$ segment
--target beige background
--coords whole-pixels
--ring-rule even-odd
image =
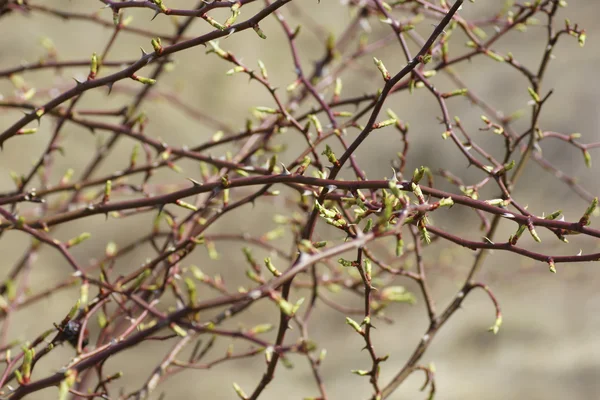
[[[547,265],[496,252],[487,261],[479,279],[491,286],[500,302],[505,321],[497,337],[485,331],[494,321],[493,306],[482,292],[474,292],[441,332],[423,358],[423,363],[435,362],[438,399],[590,399],[600,397],[600,305],[598,264],[558,265],[558,275],[548,274]],[[581,132],[586,143],[600,140],[600,81],[596,78],[600,55],[598,40],[600,5],[595,1],[572,0],[559,16],[581,24],[588,31],[588,45],[580,50],[574,38],[564,37],[558,45],[543,88],[555,90],[541,118],[542,128],[564,133]],[[251,106],[272,104],[267,92],[241,75],[227,77],[224,73],[231,66],[213,55],[205,56],[203,46],[175,55],[176,68],[161,79],[156,88],[163,93],[173,89],[184,102],[237,128],[242,126]],[[0,70],[45,55],[39,39],[46,36],[54,42],[61,60],[88,59],[93,51],[101,52],[112,30],[81,21],[65,21],[38,13],[0,18]],[[321,369],[331,399],[366,399],[370,388],[367,379],[350,374],[350,369],[368,369],[369,361],[361,340],[345,324],[343,315],[321,305],[312,326],[312,339],[329,353]],[[456,148],[441,139],[441,127],[433,117],[439,113],[429,93],[419,92],[412,96],[396,96],[386,104],[411,125],[411,168],[426,164],[433,169],[442,167],[458,173],[467,164]],[[231,386],[233,380],[250,393],[265,370],[262,356],[254,360],[226,363],[208,371],[190,371],[179,374],[160,387],[169,399],[203,398],[235,399]],[[268,39],[263,42],[250,30],[221,41],[221,47],[234,53],[253,69],[258,58],[264,61],[274,86],[285,87],[294,79],[293,67],[278,24],[272,17],[260,24]],[[488,59],[456,66],[466,82],[493,105],[508,114],[528,106],[527,82],[513,70]],[[416,306],[393,306],[387,312],[395,321],[394,325],[378,322],[375,341],[379,353],[391,355],[382,370],[382,382],[386,382],[403,364],[426,329],[427,317],[421,300]],[[61,241],[89,230],[95,237],[72,252],[82,264],[101,256],[109,239],[125,245],[135,233],[148,231],[152,216],[144,215],[120,221],[95,217],[69,224],[52,232]],[[563,207],[567,220],[577,220],[588,205],[533,164],[517,187],[515,198],[537,215]],[[150,116],[149,134],[175,145],[202,143],[215,131],[156,97],[142,106]],[[433,250],[426,259],[438,308],[444,307],[456,292],[473,257],[470,251],[453,247],[445,251]],[[77,297],[77,291],[64,291],[12,316],[8,333],[11,339],[30,339],[60,320]],[[9,170],[25,173],[46,144],[53,124],[46,118],[37,135],[9,140],[0,156],[0,192],[12,190]],[[162,357],[165,347],[158,343],[142,345],[108,362],[106,371],[124,370],[126,393],[139,387]],[[389,162],[401,148],[397,133],[386,129],[369,138],[356,157],[371,179],[390,175]],[[318,395],[305,359],[294,356],[294,370],[280,369],[262,399],[299,398]],[[555,141],[542,144],[545,155],[566,172],[578,177],[591,193],[599,194],[597,151],[592,151],[594,167],[586,170],[580,152]],[[351,18],[345,8],[333,0],[297,1],[283,10],[294,26],[293,10],[300,8],[326,31],[339,33]],[[55,181],[70,167],[80,171],[92,155],[97,138],[70,124],[64,129],[66,157],[55,158]],[[264,232],[275,227],[271,220],[273,209],[284,212],[281,203],[260,203],[252,211],[248,206],[225,218],[215,232]],[[244,279],[240,243],[218,244],[222,259],[215,263],[196,251],[185,264],[197,263],[206,273],[220,273],[232,288]],[[501,52],[511,51],[523,64],[535,67],[543,50],[545,29],[543,25],[529,27],[527,34],[511,33],[493,48]],[[71,271],[56,252],[45,248],[33,268],[32,288],[42,288],[64,279]],[[344,95],[360,94],[381,86],[378,73],[368,58],[359,65],[350,67],[344,78]],[[477,132],[481,111],[461,100],[450,100],[451,114],[459,115],[479,142],[491,151],[502,151],[503,143],[491,134]],[[477,218],[471,213],[457,207],[432,215],[440,227],[478,239]],[[528,236],[521,241],[529,247],[555,254],[598,251],[598,242],[575,237],[567,247],[542,231],[543,244],[537,245]],[[49,72],[23,74],[28,83],[40,89],[67,90],[72,84],[71,77],[85,77],[87,69],[66,69],[59,75]],[[306,24],[297,42],[306,72],[322,53],[323,33]],[[0,240],[0,274],[10,269],[30,241],[22,233],[10,232]],[[117,84],[110,98],[101,90],[86,94],[79,108],[123,106],[127,89],[140,88],[131,81]],[[140,46],[152,49],[147,38],[124,33],[110,54],[110,60],[137,60]],[[126,15],[134,16],[133,25],[160,33],[173,31],[169,18],[161,15],[151,22],[148,10],[127,10]],[[259,304],[240,319],[227,323],[229,328],[266,322],[277,313],[272,304]],[[36,367],[35,379],[62,367],[73,354],[66,346],[54,352]],[[87,14],[100,9],[101,2],[56,0],[35,3]],[[103,173],[125,167],[133,142],[123,139],[117,152],[103,164]],[[410,399],[427,397],[418,391],[423,377],[416,373],[391,399]],[[497,1],[480,0],[465,5],[464,16],[483,16],[500,7]],[[392,72],[402,67],[404,62],[398,46],[376,52]],[[152,253],[143,247],[120,262],[123,273],[141,264]],[[19,117],[19,112],[0,109],[0,129],[5,129]],[[183,176],[170,171],[158,173],[156,182],[183,183]],[[208,31],[209,27],[199,20],[187,34],[189,38]],[[192,7],[195,1],[168,0],[166,5],[176,8]],[[10,98],[13,90],[8,80],[1,79],[0,94]],[[259,7],[261,2],[243,7],[241,19],[250,17]],[[197,165],[184,161],[185,176],[198,176]],[[31,399],[55,398],[57,390],[52,387]],[[450,51],[463,52],[463,38],[455,37]],[[329,295],[342,303],[359,306],[358,299]],[[375,34],[387,33],[389,28],[371,20]],[[500,237],[507,237],[516,227],[505,223]],[[296,156],[292,142],[284,162]],[[110,11],[101,10],[99,17],[110,22]],[[437,83],[444,89],[452,86],[441,77]],[[214,16],[223,21],[228,12],[218,11]],[[419,32],[428,33],[432,28],[425,22]],[[289,249],[289,240],[278,241],[282,249]],[[243,343],[235,343],[240,352],[248,347]],[[475,180],[474,170],[463,176]],[[221,356],[224,345],[211,358]],[[256,251],[257,260],[266,254]]]

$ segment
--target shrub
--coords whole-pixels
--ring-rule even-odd
[[[465,18],[472,4],[449,0],[347,1],[340,5],[276,1],[217,1],[186,5],[175,0],[101,1],[107,8],[97,13],[93,2],[57,2],[48,6],[32,0],[0,0],[0,19],[23,32],[39,21],[53,27],[68,20],[72,46],[43,39],[46,54],[38,61],[2,66],[0,77],[13,86],[0,103],[5,124],[0,135],[5,168],[10,168],[15,187],[0,192],[0,232],[3,240],[27,240],[22,256],[10,241],[7,260],[15,259],[0,287],[3,325],[0,343],[6,367],[0,380],[3,396],[16,400],[55,385],[61,397],[114,398],[120,387],[126,398],[145,398],[166,379],[182,371],[215,367],[251,358],[261,375],[253,388],[232,383],[240,399],[258,399],[277,376],[278,366],[307,361],[314,380],[313,398],[327,399],[330,382],[321,371],[329,341],[315,341],[312,337],[344,322],[323,317],[330,308],[345,316],[348,328],[328,340],[348,341],[348,352],[367,351],[363,367],[351,372],[368,379],[371,399],[386,399],[414,372],[423,371],[429,396],[435,396],[434,368],[421,360],[438,333],[473,291],[484,291],[496,310],[490,330],[496,335],[502,323],[499,301],[479,276],[487,255],[509,253],[546,265],[554,273],[564,263],[597,261],[599,252],[560,255],[536,242],[544,241],[579,242],[600,237],[600,231],[588,226],[599,202],[571,175],[541,153],[541,145],[554,139],[581,152],[583,162],[591,168],[590,150],[598,145],[580,142],[580,135],[555,132],[540,119],[552,91],[542,87],[558,41],[571,35],[583,47],[587,34],[576,23],[559,22],[564,0],[507,1],[504,6],[481,0],[489,9],[483,18]],[[413,303],[426,309],[428,324],[408,360],[389,359],[373,329]],[[537,164],[589,204],[574,221],[545,208],[542,197],[530,209],[520,200],[516,185],[534,185],[538,178],[524,173]],[[504,114],[462,77],[467,62],[490,79],[498,70],[515,72],[525,80],[520,92],[530,97],[523,114]],[[475,254],[457,292],[445,307],[437,308],[430,278],[441,273],[435,266],[443,251],[465,249]],[[24,339],[12,322],[32,306],[64,294],[73,308],[48,307],[46,311],[56,325]],[[537,24],[544,26],[537,66],[496,48],[504,38]],[[72,345],[70,360],[56,360],[40,375],[38,362],[51,356],[62,342]],[[324,27],[313,20],[325,8],[331,12],[350,11]],[[148,367],[131,352],[143,347],[155,363]],[[139,387],[128,377],[138,368],[148,375]],[[36,155],[33,166],[23,166],[17,152]],[[109,361],[121,355],[130,359],[122,370]],[[426,109],[417,119],[406,110],[409,106]],[[132,43],[143,43],[142,54],[131,54]],[[265,55],[269,61],[258,61],[252,51]],[[387,150],[374,145],[379,141],[389,143]],[[480,109],[481,118],[463,105]],[[228,388],[218,395],[234,395]],[[76,82],[67,82],[75,70]],[[250,114],[242,105],[252,103]]]

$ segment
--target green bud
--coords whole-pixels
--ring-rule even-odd
[[[146,85],[154,85],[156,82],[156,80],[154,79],[143,77],[133,74],[131,78],[134,80]]]
[[[85,232],[74,238],[69,240],[67,243],[67,247],[72,247],[77,245],[90,238],[91,236],[92,235],[88,232]]]
[[[233,385],[234,390],[240,399],[245,400],[249,399],[248,398],[244,391],[241,388],[238,384],[234,382],[232,385]]]
[[[501,62],[505,62],[505,61],[504,57],[492,51],[488,50],[486,50],[485,53],[486,55],[496,61]]]
[[[587,168],[591,168],[592,162],[591,156],[589,152],[587,150],[583,150],[584,161]]]
[[[392,286],[385,288],[381,291],[381,297],[383,300],[395,302],[403,302],[411,304],[415,304],[416,300],[415,295],[407,291],[404,287],[400,286]]]
[[[151,44],[155,52],[159,55],[162,53],[163,49],[162,44],[161,46],[161,41],[160,37],[156,37],[158,38],[154,38],[151,40]]]
[[[497,334],[499,330],[502,323],[502,317],[503,316],[499,315],[496,320],[493,326],[489,328],[489,331],[493,333],[493,334]]]
[[[229,27],[234,24],[237,18],[240,14],[241,13],[240,8],[240,3],[235,3],[231,8],[232,16],[227,19],[225,23],[225,27]]]
[[[111,192],[112,186],[112,182],[111,180],[107,180],[105,184],[104,197],[103,201],[105,202],[109,200]]]
[[[373,225],[373,221],[372,219],[368,219],[366,224],[363,230],[363,233],[367,233],[371,231]]]
[[[193,275],[197,280],[201,281],[205,281],[206,279],[206,275],[196,266],[192,265],[190,268],[191,271]]]
[[[95,77],[98,71],[98,58],[96,53],[94,52],[92,55],[91,59],[90,68],[90,77],[93,78]]]
[[[534,239],[536,242],[540,243],[541,241],[541,240],[534,228],[530,228],[532,229],[529,229],[531,235]]]
[[[365,259],[364,262],[364,270],[365,276],[368,282],[372,281],[371,280],[372,274],[372,264],[370,259]]]
[[[362,376],[368,376],[370,375],[370,371],[364,370],[351,370],[351,372],[357,375]]]
[[[374,123],[373,125],[373,129],[378,129],[392,125],[396,124],[398,122],[397,119],[389,119],[378,123]]]
[[[351,318],[350,317],[346,317],[346,323],[352,327],[356,332],[362,334],[362,329],[358,323]]]
[[[198,211],[198,208],[191,204],[183,201],[181,200],[176,200],[175,203],[176,204],[181,207],[195,212]]]
[[[272,114],[280,114],[280,111],[276,109],[268,107],[265,107],[259,106],[254,108],[257,111],[261,113]]]
[[[354,262],[347,260],[343,258],[339,258],[338,261],[338,263],[344,267],[350,267],[354,266]]]
[[[442,94],[443,99],[444,98],[447,98],[457,96],[464,96],[468,93],[468,89],[464,88],[460,89],[457,89],[451,92]]]
[[[420,182],[424,175],[426,170],[425,167],[421,166],[420,168],[416,169],[415,170],[413,174],[412,182],[417,184]]]
[[[326,145],[326,149],[321,153],[326,156],[330,163],[331,162],[333,164],[337,164],[338,162],[338,161],[333,151],[329,145]]]
[[[65,379],[62,380],[59,385],[59,393],[58,400],[67,400],[70,394],[69,390],[73,387],[76,381],[77,375],[77,370],[74,369],[70,369],[65,372]]]
[[[590,223],[590,217],[595,211],[597,207],[599,202],[598,197],[595,197],[592,201],[590,205],[586,210],[583,215],[580,219],[579,223],[583,225],[589,225]]]
[[[400,237],[398,237],[396,242],[396,246],[395,253],[398,258],[404,254],[404,242],[402,238]]]
[[[203,18],[212,26],[222,31],[226,29],[228,28],[224,25],[220,23],[210,16],[206,15]]]
[[[265,79],[268,79],[268,76],[266,68],[264,64],[261,60],[258,60],[259,69],[260,69],[262,77]]]
[[[178,325],[174,323],[173,322],[170,326],[170,327],[177,335],[181,337],[185,337],[187,336],[187,332],[182,328]]]
[[[267,38],[263,31],[260,28],[258,24],[253,25],[253,27],[254,30],[261,39],[265,39]]]
[[[318,118],[313,114],[309,114],[307,117],[315,126],[316,131],[319,136],[322,134],[322,126]]]
[[[28,128],[24,129],[19,129],[16,134],[17,135],[27,135],[34,134],[37,132],[37,128]]]
[[[578,35],[578,42],[580,47],[584,47],[586,41],[586,37],[587,37],[585,32],[582,32],[582,33]]]
[[[197,302],[197,290],[196,286],[194,282],[191,278],[187,277],[184,280],[190,301],[191,306],[195,306]]]
[[[242,66],[237,66],[231,69],[226,72],[226,75],[230,76],[237,73],[244,72],[246,71],[246,68]]]
[[[281,272],[274,266],[270,258],[268,257],[264,260],[266,268],[276,277],[281,276]]]
[[[218,41],[213,40],[208,42],[211,47],[212,48],[207,51],[209,52],[213,52],[223,59],[228,59],[229,57],[229,53],[223,50],[219,47]]]
[[[454,205],[453,199],[448,197],[449,198],[442,198],[439,202],[440,207],[446,207],[444,206],[450,207]]]
[[[259,334],[266,333],[272,330],[274,325],[270,324],[259,324],[250,329],[250,334],[254,335]]]
[[[381,73],[384,80],[387,81],[391,79],[391,75],[390,74],[381,60],[380,60],[375,57],[373,59],[375,64]]]
[[[541,100],[539,96],[532,87],[528,87],[528,91],[531,97],[536,103],[540,103]]]
[[[339,97],[341,94],[342,88],[343,86],[341,78],[337,77],[335,81],[334,92],[334,97]]]
[[[562,210],[558,210],[544,217],[545,219],[550,220],[554,220],[558,218],[562,214]]]

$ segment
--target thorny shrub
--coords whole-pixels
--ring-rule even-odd
[[[13,121],[1,129],[0,146],[33,136],[45,145],[30,170],[11,173],[15,187],[0,192],[0,235],[27,235],[31,242],[18,262],[6,270],[0,293],[3,365],[0,382],[3,398],[18,399],[55,385],[61,398],[145,398],[170,376],[188,369],[204,369],[245,358],[264,357],[264,374],[254,387],[232,386],[241,399],[258,399],[276,376],[277,365],[305,357],[314,375],[314,398],[328,399],[327,382],[320,372],[328,343],[313,343],[311,319],[326,307],[347,315],[348,335],[359,335],[371,362],[353,373],[368,378],[372,399],[388,398],[415,370],[425,372],[428,395],[435,395],[434,368],[419,362],[441,328],[475,289],[487,293],[495,309],[494,335],[500,329],[503,314],[491,289],[477,279],[487,253],[512,253],[544,263],[555,273],[559,264],[599,260],[600,254],[552,255],[536,251],[540,230],[551,232],[558,241],[600,236],[600,231],[588,227],[598,203],[567,171],[560,171],[540,152],[540,143],[552,138],[582,151],[582,161],[591,166],[590,150],[600,145],[581,143],[578,134],[562,134],[540,126],[540,116],[551,93],[541,87],[558,40],[572,36],[583,47],[587,34],[576,24],[558,17],[567,3],[562,0],[511,1],[490,7],[490,16],[472,21],[462,17],[463,0],[344,1],[337,7],[350,10],[351,22],[336,36],[322,36],[322,47],[307,55],[298,50],[297,39],[305,31],[289,23],[288,11],[305,16],[319,12],[320,4],[287,0],[200,1],[190,9],[171,8],[178,0],[89,1],[89,13],[79,13],[37,0],[0,0],[0,24],[26,15],[32,25],[41,16],[102,26],[106,33],[105,48],[63,61],[48,40],[44,59],[0,70],[0,78],[13,84],[14,91],[0,100],[0,110]],[[234,129],[179,99],[176,90],[161,87],[161,79],[181,54],[205,46],[201,65],[214,64],[228,75],[246,75],[250,90],[267,92],[272,104],[256,104],[245,124]],[[427,113],[444,128],[426,140],[446,140],[456,157],[464,157],[472,173],[469,178],[424,166],[408,172],[410,126],[385,106],[389,98],[410,95],[417,91],[429,94],[438,106]],[[506,116],[463,85],[456,66],[483,61],[481,69],[493,61],[522,75],[531,99],[525,115],[526,129],[515,128],[516,115]],[[590,204],[576,221],[565,221],[560,211],[535,216],[512,193],[516,183],[531,163],[536,163]],[[406,361],[389,360],[373,339],[373,329],[394,303],[416,303],[425,307],[430,324]],[[442,246],[470,248],[477,256],[452,301],[441,309],[435,306],[423,254]],[[7,337],[10,317],[74,285],[81,291],[71,310],[61,310],[55,326],[24,342]],[[87,257],[74,256],[74,248],[93,235],[95,226],[68,241],[55,238],[56,229],[93,216],[106,216],[105,223],[140,216],[148,219],[128,234],[129,243],[108,242]],[[195,118],[195,124],[218,130],[214,135],[196,135],[188,146],[169,145],[170,134],[153,132],[153,124],[161,115],[144,113],[144,103],[151,102],[157,87],[168,101],[162,107],[182,110]],[[276,50],[282,62],[293,66],[297,78],[285,89],[275,87],[270,77],[278,75],[283,66],[248,63],[227,49],[227,43],[252,38],[267,46],[279,34],[287,45]],[[164,347],[158,364],[149,368],[146,383],[137,389],[126,386],[127,371],[110,370],[105,364],[111,357],[159,339]],[[397,136],[397,158],[391,161],[391,178],[368,179],[356,152],[378,129]],[[244,284],[237,288],[187,262],[191,253],[203,252],[216,260],[219,241],[245,255]],[[538,65],[526,66],[511,54],[493,49],[510,31],[524,30],[537,21],[546,33]],[[283,227],[269,232],[259,225],[252,232],[214,233],[225,215],[242,213],[261,201],[273,205],[273,219]],[[85,128],[99,137],[98,147],[80,149],[88,155],[84,169],[53,172],[57,157],[69,157],[62,145],[66,126]],[[468,101],[482,110],[479,129],[498,138],[493,152],[476,143],[466,123],[450,112],[449,99]],[[30,279],[39,267],[35,255],[47,247],[64,258],[59,284],[31,288]],[[466,208],[482,226],[476,234],[443,230],[429,218],[443,207],[451,214]],[[378,72],[369,92],[359,96],[344,95],[343,82],[349,67],[363,60],[365,68]],[[259,304],[267,304],[280,322],[230,329],[223,325]],[[47,376],[36,376],[36,363],[65,342],[74,347],[74,357]],[[88,78],[60,86],[34,87],[30,79],[45,70],[70,77],[73,70],[84,71]],[[126,61],[112,59],[111,50],[125,34],[144,40],[146,50]],[[79,101],[93,92],[110,97],[120,92],[121,107],[82,108]],[[141,245],[147,245],[152,255],[127,273],[124,258]],[[104,173],[100,167],[124,142],[131,155]],[[362,309],[351,308],[325,295],[342,291],[362,299]],[[404,56],[406,64],[399,69],[373,54],[381,49]],[[173,23],[173,33],[158,37],[152,24],[167,16]],[[241,343],[249,349],[215,354],[215,343]],[[435,84],[440,75],[450,79],[455,89],[443,92]],[[279,31],[263,32],[261,22],[275,18]],[[436,189],[435,176],[442,176],[455,190]],[[148,20],[130,20],[132,9],[145,10]],[[186,160],[200,167],[188,176],[180,164]],[[172,170],[169,185],[155,178],[160,171]],[[300,141],[284,150],[291,160],[282,164],[284,145],[291,137]],[[394,373],[392,380],[379,379],[382,367]],[[511,226],[511,237],[497,235],[500,226]],[[201,25],[208,32],[194,37],[190,28]],[[414,294],[400,284],[412,280],[418,289]],[[384,243],[390,254],[372,250],[375,243]],[[282,236],[290,238],[291,250],[282,249]],[[255,256],[260,251],[271,254],[262,261]],[[489,199],[482,189],[497,192]],[[51,125],[47,135],[37,129]]]

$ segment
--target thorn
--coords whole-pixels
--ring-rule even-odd
[[[392,180],[394,181],[398,181],[397,174],[397,173],[393,166],[391,166],[391,168],[393,172],[393,176]]]
[[[289,171],[285,165],[286,164],[280,163],[283,169],[283,171],[282,175],[291,175],[290,171]]]
[[[107,95],[110,95],[111,94],[114,82],[110,82],[112,83],[108,83],[106,86],[108,87],[108,91]]]
[[[160,10],[156,10],[154,15],[151,19],[150,21],[153,21],[160,13],[161,15],[161,11]]]
[[[141,47],[140,46],[141,53],[142,51],[142,56],[144,57],[148,55],[148,53]]]
[[[202,186],[202,183],[199,182],[191,178],[186,178],[195,186]]]
[[[223,38],[224,40],[228,38],[235,33],[236,29],[235,28],[231,28],[228,34]]]
[[[72,79],[75,81],[77,86],[81,85],[82,84],[84,83],[78,80],[78,79],[73,77]]]

